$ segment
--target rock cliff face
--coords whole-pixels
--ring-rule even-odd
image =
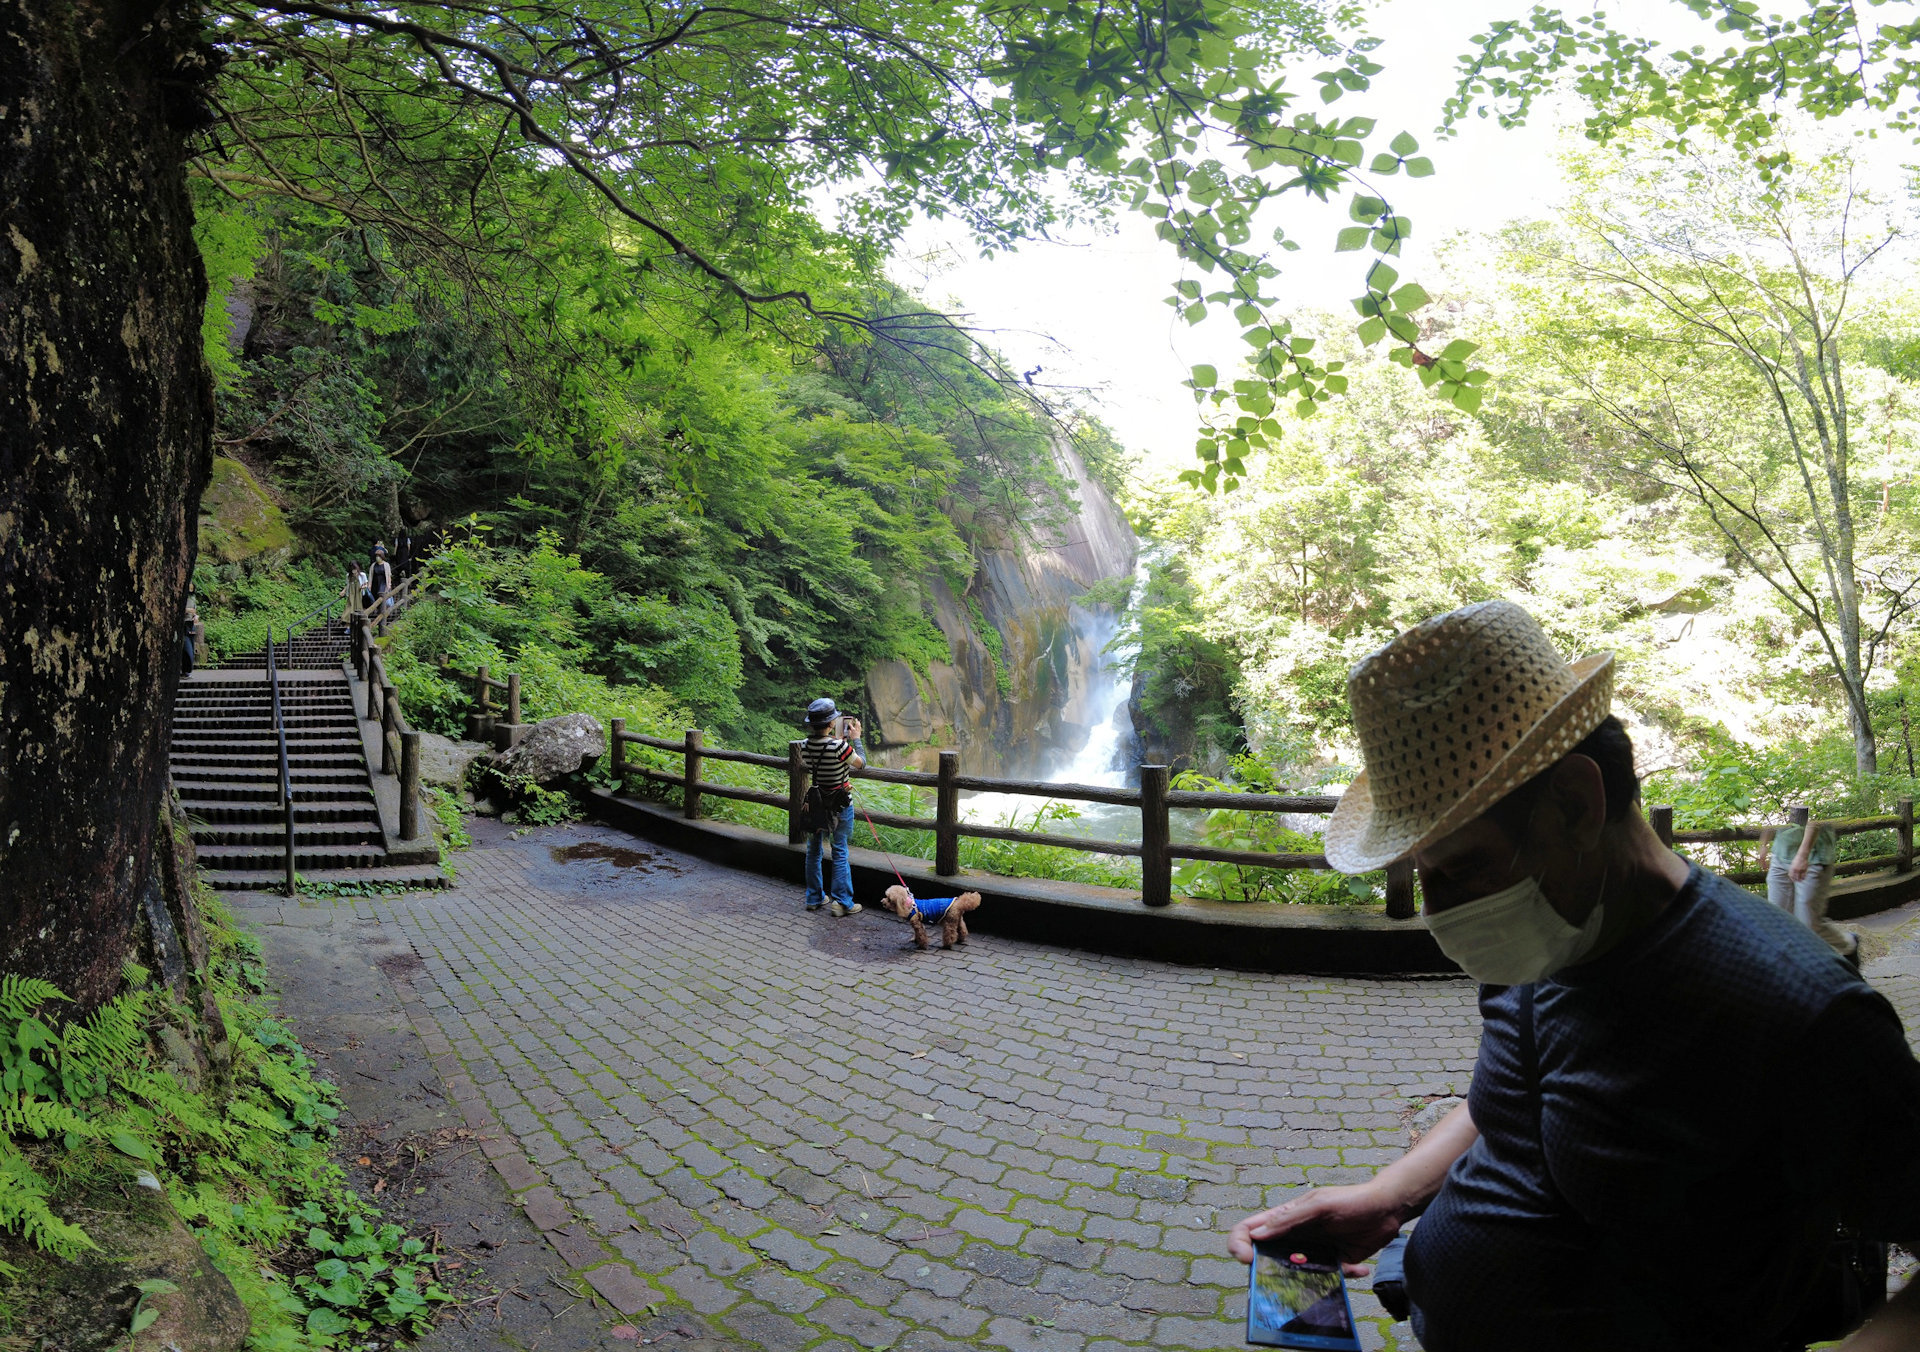
[[[1075,603],[1089,587],[1104,579],[1129,575],[1134,565],[1136,542],[1124,517],[1069,445],[1055,450],[1062,469],[1071,477],[1080,508],[1057,539],[1005,541],[984,552],[966,597],[958,597],[938,578],[929,582],[934,620],[949,642],[950,662],[932,662],[924,679],[900,659],[880,663],[867,674],[869,748],[883,764],[931,769],[941,748],[959,750],[964,773],[1039,777],[1086,742],[1089,732],[1090,701],[1112,617]],[[978,633],[973,605],[995,638]],[[1006,681],[1002,682],[993,651],[996,637]]]

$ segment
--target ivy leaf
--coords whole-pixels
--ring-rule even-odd
[[[1383,153],[1375,156],[1369,166],[1370,172],[1382,175],[1391,175],[1397,172],[1401,165],[1401,161],[1398,157]]]
[[[1462,339],[1455,339],[1447,344],[1438,355],[1444,360],[1462,361],[1478,349],[1478,344]]]
[[[1463,411],[1470,413],[1477,412],[1481,405],[1484,393],[1479,387],[1463,386],[1455,391],[1452,397],[1453,404]]]
[[[1391,149],[1395,155],[1404,157],[1411,154],[1419,148],[1419,141],[1406,131],[1401,131],[1389,143]]]
[[[1423,178],[1432,175],[1435,171],[1432,161],[1426,157],[1414,157],[1404,161],[1404,166],[1408,175],[1414,178]]]
[[[1211,365],[1202,364],[1192,367],[1191,374],[1191,382],[1196,390],[1212,388],[1217,384],[1217,369]]]
[[[1335,251],[1340,252],[1356,251],[1364,248],[1372,232],[1366,224],[1342,228],[1336,236]]]

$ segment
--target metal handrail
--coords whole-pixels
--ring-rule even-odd
[[[266,640],[267,677],[270,688],[271,714],[277,741],[280,796],[284,818],[285,886],[288,897],[296,894],[295,818],[286,736],[271,627],[269,625]],[[290,644],[292,632],[289,628],[288,639]]]
[[[316,617],[321,617],[328,621],[332,621],[335,605],[345,605],[345,598],[335,597],[324,601],[298,619],[289,623],[287,627],[287,637],[290,642],[296,630],[303,628],[308,622]]]

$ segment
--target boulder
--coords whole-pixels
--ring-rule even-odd
[[[464,790],[467,770],[473,762],[489,755],[492,749],[485,743],[460,741],[423,731],[420,736],[420,766],[422,782],[449,788],[457,792]]]
[[[201,558],[226,565],[258,560],[261,564],[287,557],[295,540],[280,506],[243,463],[228,457],[215,457],[201,503],[199,546]]]
[[[575,713],[545,720],[531,727],[515,745],[490,757],[487,762],[489,767],[505,777],[545,785],[577,771],[591,768],[606,747],[606,734],[601,724],[590,715]]]
[[[99,1180],[67,1184],[50,1203],[62,1217],[81,1226],[98,1246],[67,1262],[51,1257],[12,1235],[0,1242],[0,1259],[13,1264],[19,1272],[6,1296],[24,1322],[9,1331],[20,1336],[18,1344],[58,1352],[124,1351],[243,1352],[250,1330],[250,1317],[230,1281],[219,1271],[148,1174],[144,1185],[118,1187]],[[130,1342],[128,1329],[140,1294],[136,1284],[152,1278],[173,1286],[145,1298],[159,1319]]]

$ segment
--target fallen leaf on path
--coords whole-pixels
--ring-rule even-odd
[[[923,1059],[929,1054],[924,1049],[911,1055],[909,1059]]]
[[[637,1341],[640,1331],[635,1327],[630,1325],[617,1325],[610,1330],[610,1334],[614,1339],[622,1341]]]

